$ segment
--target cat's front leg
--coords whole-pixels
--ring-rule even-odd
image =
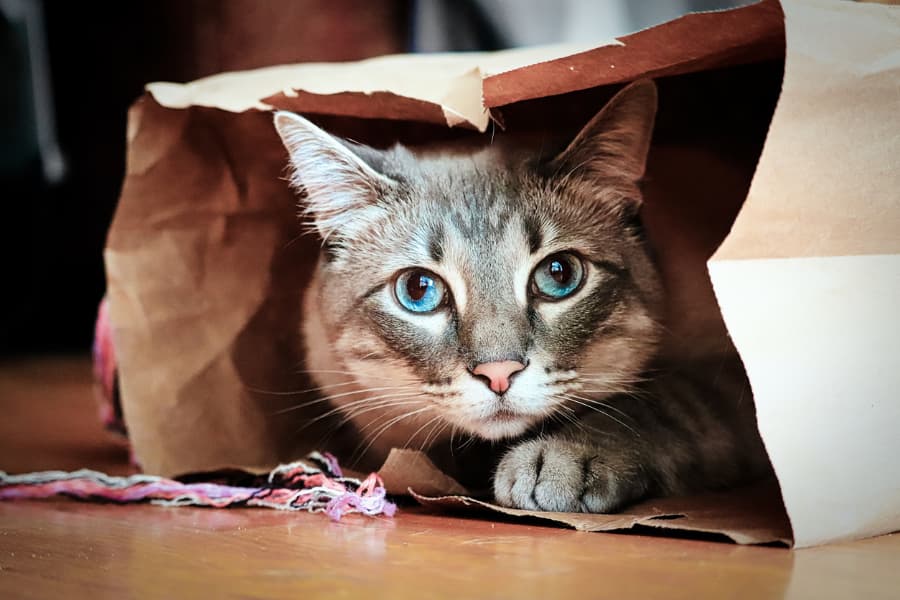
[[[647,494],[651,484],[650,477],[642,467],[640,458],[634,450],[626,447],[613,449],[588,436],[561,433],[525,441],[513,447],[499,463],[494,479],[495,500],[502,505],[517,508],[546,511],[604,513],[615,511]]]

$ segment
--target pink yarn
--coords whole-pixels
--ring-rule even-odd
[[[323,452],[322,455],[323,458],[327,464],[329,471],[338,477],[342,477],[343,475],[337,459],[334,455],[328,452]]]
[[[390,518],[396,513],[396,505],[386,500],[386,492],[381,479],[377,474],[372,473],[362,483],[356,492],[347,491],[329,502],[325,509],[327,515],[336,521],[349,512],[357,512],[370,515],[384,514]]]
[[[338,464],[333,456],[313,452],[305,460],[279,466],[263,478],[256,477],[260,485],[248,486],[228,485],[227,479],[246,481],[255,479],[252,474],[239,471],[229,472],[221,483],[222,476],[214,477],[217,481],[193,481],[189,483],[148,475],[117,477],[86,469],[73,472],[52,471],[11,475],[0,471],[0,500],[40,499],[55,496],[65,496],[81,500],[126,503],[146,502],[166,506],[201,506],[218,508],[237,507],[261,507],[294,511],[324,512],[335,521],[350,513],[359,513],[371,516],[382,515],[393,517],[397,507],[386,498],[386,491],[380,478],[374,473],[362,481],[337,475],[333,469]]]

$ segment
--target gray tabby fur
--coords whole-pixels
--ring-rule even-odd
[[[495,500],[504,505],[538,510],[608,512],[648,495],[669,495],[732,484],[763,472],[767,463],[739,365],[733,354],[705,357],[683,365],[660,356],[665,329],[660,325],[665,299],[659,276],[636,221],[641,198],[637,184],[644,171],[656,107],[655,84],[643,80],[622,90],[559,155],[543,160],[533,153],[500,143],[460,154],[444,149],[414,152],[400,145],[383,152],[339,141],[296,114],[278,113],[274,122],[290,154],[294,185],[304,196],[304,210],[325,244],[304,308],[304,336],[310,372],[333,406],[360,429],[368,455],[383,458],[392,446],[438,447],[464,435],[510,443],[492,478]],[[529,274],[545,256],[572,249],[586,259],[587,281],[573,296],[553,303],[530,294]],[[449,287],[450,303],[431,314],[413,314],[399,306],[391,291],[398,271],[421,266],[439,275]],[[527,363],[527,368],[513,377],[509,391],[500,397],[469,372],[478,363],[511,359]]]

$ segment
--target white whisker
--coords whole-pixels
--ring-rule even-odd
[[[438,421],[442,416],[438,415],[426,422],[422,425],[414,432],[410,435],[407,441],[404,445],[404,447],[408,447],[409,445],[417,435],[427,427],[436,421]]]
[[[303,426],[297,431],[301,431],[311,424],[341,412],[348,412],[352,407],[360,405],[373,406],[374,401],[381,400],[386,402],[390,400],[400,400],[420,395],[414,391],[401,394],[386,394],[378,396],[364,398],[356,401],[335,407],[305,422]],[[381,406],[374,406],[375,409]]]
[[[316,392],[335,387],[351,385],[357,382],[354,381],[343,382],[309,388],[304,390],[286,391],[281,391],[267,390],[250,386],[245,386],[246,390],[256,393],[275,396],[286,396],[299,395]]]
[[[607,417],[616,422],[630,431],[636,436],[640,437],[640,434],[633,428],[621,420],[603,410],[598,406],[590,402],[583,402],[564,393],[561,397],[562,397],[569,401],[594,411]],[[612,408],[608,405],[600,403],[605,407]]]
[[[384,387],[368,388],[335,394],[318,398],[314,400],[296,405],[276,412],[274,414],[282,414],[324,402],[328,402],[343,397],[380,391],[394,390],[405,391],[410,391],[411,393],[420,394],[417,390],[413,392],[412,386],[386,386]]]
[[[294,373],[301,374],[308,374],[312,375],[319,374],[335,374],[351,376],[355,378],[359,376],[359,374],[355,372],[347,370],[299,370]],[[366,373],[366,378],[387,380],[392,381],[396,381],[396,377],[388,376],[379,376]],[[413,383],[412,381],[407,383]]]
[[[353,456],[359,458],[365,455],[378,438],[386,432],[389,428],[402,420],[415,416],[431,409],[431,406],[426,406],[416,410],[408,412],[392,418],[372,433],[366,436],[364,440],[365,446],[360,450],[355,451]]]

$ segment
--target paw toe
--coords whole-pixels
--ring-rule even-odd
[[[500,463],[494,482],[496,500],[502,505],[525,509],[562,512],[583,510],[581,498],[584,479],[578,450],[561,441],[547,440],[531,440],[511,450]]]
[[[583,484],[583,479],[581,471],[578,465],[579,461],[570,448],[560,445],[549,445],[544,448],[543,463],[541,470],[537,474],[532,496],[534,501],[544,511],[570,512],[580,510],[580,500]]]

